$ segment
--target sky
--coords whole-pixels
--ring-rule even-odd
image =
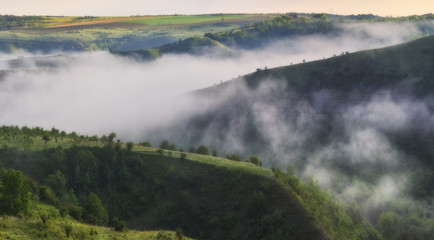
[[[416,14],[434,13],[434,0],[428,0],[326,0],[217,0],[120,0],[36,0],[0,0],[0,14],[29,15],[48,15],[81,16],[87,15],[98,16],[119,16],[142,15],[179,14],[235,13],[267,13],[300,12],[308,13],[315,12],[321,12],[339,14],[366,14],[370,13],[382,16],[406,16]]]

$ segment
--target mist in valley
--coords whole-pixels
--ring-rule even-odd
[[[283,168],[290,164],[296,166],[299,176],[305,179],[313,178],[324,188],[331,190],[336,197],[349,203],[354,200],[358,202],[362,212],[373,220],[377,219],[380,209],[386,209],[389,203],[406,194],[412,185],[412,177],[409,169],[423,168],[425,164],[413,160],[419,157],[410,150],[402,149],[402,143],[396,141],[396,136],[409,133],[424,139],[434,139],[434,95],[419,97],[404,93],[417,83],[417,79],[410,79],[403,85],[396,85],[389,89],[379,89],[368,95],[363,94],[356,89],[349,93],[336,92],[332,89],[321,89],[305,94],[287,88],[286,83],[278,79],[265,79],[264,83],[253,90],[245,85],[240,76],[253,72],[258,68],[270,68],[328,58],[342,53],[382,47],[400,43],[420,34],[418,28],[412,24],[361,24],[349,23],[341,26],[345,34],[337,36],[315,35],[284,39],[274,42],[259,50],[240,50],[230,57],[222,57],[213,50],[201,55],[166,55],[154,61],[144,62],[116,56],[106,52],[76,53],[54,53],[47,56],[22,53],[0,56],[0,77],[0,124],[7,125],[52,127],[89,135],[100,135],[115,132],[122,141],[150,141],[155,145],[166,139],[185,149],[192,145],[204,144],[218,150],[221,156],[231,153],[236,153],[242,156],[257,155],[267,167],[276,166]],[[211,121],[204,130],[196,133],[189,127],[190,119],[204,115]],[[220,94],[200,95],[186,93],[207,87],[222,88]],[[224,127],[219,119],[220,114],[237,117],[225,120]],[[412,198],[405,198],[406,204],[413,207],[415,203]],[[234,84],[227,85],[226,81],[235,78]],[[245,146],[266,146],[266,148],[249,148]],[[255,129],[249,133],[246,137],[246,129]],[[251,137],[253,144],[245,140]]]

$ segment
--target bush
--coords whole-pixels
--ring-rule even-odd
[[[161,142],[159,148],[164,149],[169,149],[170,144],[169,144],[168,140],[165,140]]]
[[[67,206],[68,214],[75,219],[80,221],[82,218],[82,213],[83,211],[81,207],[74,205],[69,205]]]
[[[126,221],[120,220],[116,217],[115,216],[112,220],[113,227],[115,231],[120,232],[126,231],[127,230],[127,226],[125,222]]]
[[[242,160],[240,156],[236,154],[231,154],[233,155],[227,155],[226,158],[230,160],[236,161],[240,161]]]
[[[131,151],[134,145],[135,144],[131,142],[127,142],[126,145],[127,150],[130,151]]]
[[[202,145],[198,147],[196,151],[196,153],[204,155],[209,155],[209,152],[208,147],[207,147],[203,145]]]
[[[141,146],[146,147],[152,147],[152,144],[148,142],[142,142],[138,144]]]
[[[258,157],[254,156],[251,156],[250,158],[245,161],[248,162],[249,162],[254,164],[258,166],[262,166],[262,161],[260,161]]]
[[[42,185],[44,186],[40,186],[39,191],[39,196],[40,200],[44,202],[52,205],[57,207],[60,205],[60,201],[59,200],[56,196],[53,190],[48,186]]]

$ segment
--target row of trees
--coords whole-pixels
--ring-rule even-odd
[[[204,145],[201,145],[196,148],[192,145],[188,150],[189,153],[195,153],[203,155],[210,155],[210,152],[208,147]],[[159,144],[160,152],[162,153],[161,149],[162,150],[167,150],[176,151],[176,145],[172,143],[171,144],[168,140],[164,140]],[[246,159],[245,162],[253,163],[254,164],[258,166],[262,166],[262,162],[258,157],[253,155]],[[228,154],[227,156],[226,154],[226,159],[242,162],[243,161],[241,157],[239,155],[235,154]],[[211,152],[212,157],[213,156],[218,157],[218,152],[214,148]],[[180,152],[184,152],[183,148],[179,149]],[[182,158],[185,158],[185,154],[184,157]]]

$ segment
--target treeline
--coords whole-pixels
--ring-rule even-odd
[[[297,14],[291,15],[284,15],[257,23],[225,32],[217,33],[206,33],[204,36],[230,46],[236,46],[246,48],[250,48],[259,47],[271,40],[290,36],[314,34],[338,34],[343,30],[337,25],[350,20],[354,20],[366,22],[415,22],[430,21],[434,20],[434,14],[416,15],[405,17],[398,17],[394,18],[390,17],[384,18],[370,14],[362,15],[339,16],[329,20],[326,14],[314,14],[310,16],[297,16]],[[432,34],[434,29],[421,25],[421,31],[425,34]]]
[[[44,17],[40,16],[24,16],[4,15],[0,15],[0,29],[11,29],[21,27],[31,27],[36,26],[41,23],[44,19]]]
[[[201,145],[196,148],[192,145],[188,150],[189,153],[194,153],[204,155],[211,155],[215,157],[219,157],[218,151],[214,149],[210,151],[208,147],[204,145]],[[164,150],[169,150],[176,151],[176,144],[171,143],[167,140],[163,140],[159,146],[159,148],[158,152],[162,155]],[[252,163],[258,166],[262,166],[263,162],[256,156],[252,155],[243,161],[245,162]],[[225,158],[231,160],[235,161],[242,162],[243,160],[238,154],[227,154]],[[139,145],[146,146],[150,147],[151,145],[149,143],[145,142],[144,143],[140,143]],[[181,148],[179,150],[182,154],[185,150]],[[182,155],[181,154],[181,158],[185,158],[186,154]]]

